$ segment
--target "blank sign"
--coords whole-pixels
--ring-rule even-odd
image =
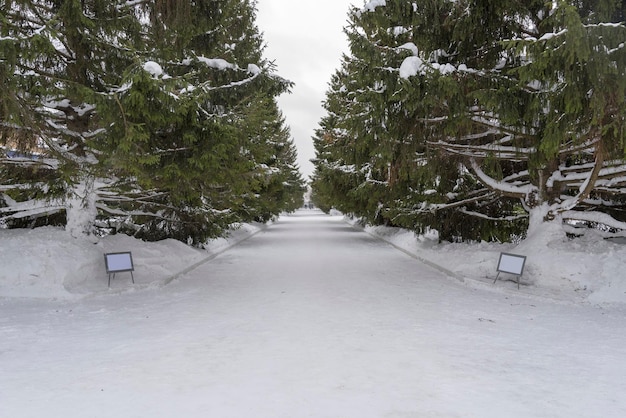
[[[121,252],[119,253],[109,253],[104,255],[106,265],[107,273],[123,272],[128,271],[134,271],[132,256],[130,252]]]
[[[526,256],[524,256],[506,253],[501,253],[498,265],[497,271],[502,272],[508,273],[516,275],[521,276],[523,271],[525,262],[526,260]]]

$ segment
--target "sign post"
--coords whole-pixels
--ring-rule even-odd
[[[520,287],[520,279],[522,275],[526,260],[526,256],[519,255],[507,253],[501,253],[500,256],[497,269],[498,273],[493,283],[495,284],[501,272],[512,274],[517,276],[517,280],[518,290]]]
[[[112,276],[115,277],[115,273],[122,272],[130,272],[131,276],[132,283],[135,284],[133,274],[134,268],[133,263],[132,256],[131,252],[119,252],[117,253],[110,253],[104,254],[106,269],[109,276],[108,281],[108,285],[110,288],[111,278]]]

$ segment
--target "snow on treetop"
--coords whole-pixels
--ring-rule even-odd
[[[375,11],[376,7],[381,6],[386,6],[386,0],[372,0],[366,4],[363,9],[364,11],[368,11],[372,12]]]
[[[131,0],[117,6],[116,8],[117,10],[121,10],[124,8],[130,8],[142,3],[142,0]]]
[[[357,15],[360,16],[362,12],[374,12],[376,8],[377,7],[382,6],[386,6],[386,0],[372,0],[365,4],[364,6],[361,10],[357,12]]]
[[[42,105],[45,107],[47,112],[52,113],[60,114],[63,110],[71,108],[78,116],[82,116],[89,112],[93,111],[95,109],[95,105],[87,103],[82,103],[77,106],[72,106],[71,101],[66,98],[59,100],[54,100],[42,101]]]
[[[431,63],[424,62],[422,59],[416,56],[412,56],[405,59],[401,65],[399,70],[401,78],[406,79],[417,75],[418,74],[425,74],[428,69],[438,71],[444,75],[452,73],[456,71],[468,71],[466,66],[462,64],[457,68],[448,63],[444,64],[440,64],[435,62]]]
[[[232,64],[227,61],[226,60],[217,58],[218,59],[210,59],[203,57],[199,57],[198,59],[202,62],[206,64],[207,66],[215,68],[220,70],[231,69],[236,69],[236,65]]]
[[[412,42],[408,42],[396,48],[398,49],[402,49],[409,50],[414,54],[412,55],[416,56],[418,55],[418,49],[416,45]]]
[[[261,73],[261,70],[257,65],[253,64],[248,64],[248,73],[252,74],[253,75],[257,75]]]
[[[431,64],[433,68],[437,70],[442,74],[444,75],[452,73],[456,71],[456,68],[452,65],[448,63],[444,64],[435,63]]]
[[[213,59],[204,57],[200,56],[195,58],[196,60],[203,63],[209,67],[219,69],[217,70],[235,69],[239,68],[234,64],[230,63],[224,59],[218,58]],[[194,61],[190,58],[183,60],[183,65],[190,65]]]
[[[410,32],[410,30],[402,26],[397,26],[389,29],[389,32],[393,34],[394,36],[398,36],[403,35],[409,32]]]
[[[70,100],[66,98],[58,101],[53,100],[45,101],[42,104],[46,107],[54,109],[70,107]]]
[[[547,33],[541,36],[542,37],[538,40],[540,41],[543,41],[551,39],[562,35],[568,32],[567,28],[557,33]]]
[[[407,79],[420,73],[423,73],[424,63],[422,59],[416,56],[407,57],[403,62],[400,67],[400,78]]]
[[[154,78],[157,78],[163,75],[163,70],[161,66],[157,63],[153,61],[148,61],[144,64],[143,68],[146,72],[150,73]]]

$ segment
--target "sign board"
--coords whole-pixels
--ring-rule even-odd
[[[109,274],[109,286],[110,288],[111,275],[115,276],[115,273],[122,272],[131,272],[132,281],[134,284],[134,279],[133,274],[134,268],[132,256],[131,252],[120,252],[116,253],[110,253],[104,254],[105,261],[107,273]]]
[[[497,268],[498,273],[494,281],[494,284],[497,280],[501,272],[512,274],[517,276],[517,284],[519,290],[520,282],[520,278],[522,275],[524,267],[526,260],[526,256],[519,255],[507,253],[501,253],[500,256]]]
[[[106,265],[107,273],[123,272],[128,271],[132,271],[134,270],[131,252],[121,252],[119,253],[111,253],[105,254],[105,261]]]
[[[513,274],[518,276],[522,275],[526,259],[526,256],[524,256],[506,253],[501,253],[497,269],[498,272],[503,272]]]

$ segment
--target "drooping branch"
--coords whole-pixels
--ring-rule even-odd
[[[511,146],[505,146],[493,144],[481,145],[474,145],[458,144],[442,141],[438,141],[436,142],[429,142],[429,145],[442,149],[451,154],[475,158],[485,158],[488,154],[499,160],[505,160],[518,162],[523,161],[527,161],[536,150],[533,148],[519,148]]]
[[[492,190],[497,192],[502,195],[514,198],[525,199],[529,196],[538,192],[537,187],[531,184],[514,184],[503,181],[499,181],[491,177],[485,173],[477,162],[473,157],[470,161],[470,166],[478,178],[484,185]]]

